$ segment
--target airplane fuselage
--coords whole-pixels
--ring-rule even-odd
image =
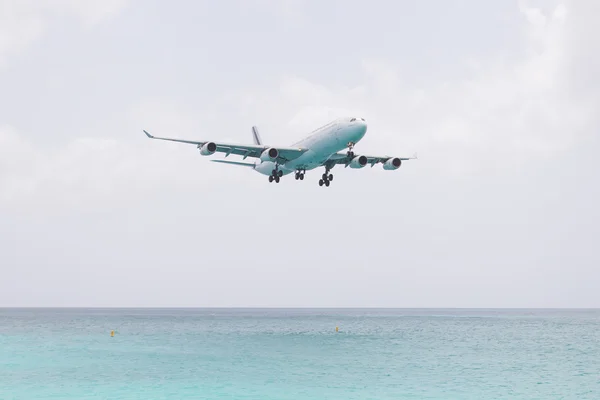
[[[322,166],[332,155],[357,143],[365,136],[367,129],[367,125],[363,118],[342,118],[334,121],[313,131],[311,135],[291,146],[300,148],[309,149],[303,154],[297,158],[284,164],[279,164],[278,169],[282,171],[284,176],[299,170],[310,170]],[[275,162],[267,161],[261,161],[260,159],[255,162],[254,170],[265,175],[271,175],[276,166]]]

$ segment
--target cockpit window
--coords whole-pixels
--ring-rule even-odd
[[[356,121],[356,118],[353,118],[349,121],[352,122]]]

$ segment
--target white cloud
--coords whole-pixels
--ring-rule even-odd
[[[299,23],[304,22],[304,12],[305,0],[254,0],[250,1],[242,1],[240,5],[244,7],[256,8],[257,7],[271,12],[276,18],[280,18],[284,20],[286,24],[293,23]]]
[[[47,27],[48,21],[52,16],[61,15],[76,16],[87,28],[91,27],[116,14],[125,8],[128,0],[106,0],[102,1],[86,0],[2,0],[0,4],[0,66],[5,63],[8,56],[23,50],[40,37]]]
[[[14,129],[3,127],[0,131],[0,204],[13,210],[32,210],[42,205],[45,211],[58,210],[70,207],[93,209],[100,206],[111,207],[121,204],[126,206],[158,191],[170,190],[177,187],[183,191],[187,185],[201,181],[209,185],[217,179],[212,175],[198,175],[196,169],[198,156],[192,147],[185,149],[180,146],[166,144],[161,146],[147,139],[140,132],[139,141],[110,139],[95,137],[82,137],[52,148],[42,147],[25,139],[26,135],[18,135]],[[127,197],[121,196],[126,191]]]
[[[64,13],[73,15],[80,19],[83,24],[88,28],[100,23],[104,20],[115,16],[127,6],[129,0],[104,0],[100,1],[88,0],[48,0],[48,9],[52,11],[63,11]]]
[[[160,98],[149,98],[142,101],[130,110],[122,129],[123,134],[110,137],[92,136],[82,136],[50,147],[27,139],[33,136],[25,132],[19,132],[12,126],[0,126],[0,207],[7,207],[12,210],[34,210],[43,205],[44,212],[59,211],[74,207],[89,210],[98,207],[128,207],[148,197],[175,190],[182,192],[196,189],[200,183],[204,190],[211,190],[225,178],[236,180],[238,185],[243,185],[244,175],[231,168],[227,168],[201,160],[197,149],[192,145],[150,140],[142,132],[143,127],[157,136],[196,138],[203,132],[196,127],[211,120],[208,112],[200,114],[172,101]],[[209,173],[198,173],[198,162],[204,162],[204,168],[214,167],[216,171]]]
[[[36,187],[35,172],[35,168],[29,160],[36,160],[37,156],[36,152],[33,147],[20,136],[16,132],[14,128],[9,126],[0,126],[0,201],[6,202],[14,198],[19,200],[28,197],[34,192]]]
[[[9,54],[17,51],[27,46],[39,36],[43,30],[44,24],[42,16],[38,13],[31,11],[31,4],[26,1],[9,1],[0,2],[0,66],[5,63],[5,57]]]

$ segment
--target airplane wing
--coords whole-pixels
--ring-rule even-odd
[[[226,158],[231,154],[243,156],[244,159],[248,157],[259,158],[264,151],[272,147],[269,146],[257,145],[246,145],[205,141],[195,141],[179,139],[158,137],[153,136],[144,130],[145,135],[152,139],[171,141],[196,145],[199,149],[208,143],[213,143],[216,145],[215,152],[225,153]],[[277,162],[284,163],[295,159],[299,157],[307,151],[307,149],[282,147],[274,147],[278,152]]]
[[[346,153],[334,153],[328,160],[324,162],[324,165],[329,165],[331,168],[335,165],[344,164],[346,168],[354,158],[361,156],[360,154],[354,154],[353,158],[349,158]],[[391,159],[396,158],[402,161],[414,159],[417,159],[417,153],[412,157],[403,157],[381,156],[365,156],[367,160],[365,164],[371,164],[371,167],[378,163],[384,164]]]

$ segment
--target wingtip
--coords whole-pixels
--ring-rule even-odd
[[[149,134],[146,130],[143,130],[143,131],[148,138],[154,138],[153,136]]]

